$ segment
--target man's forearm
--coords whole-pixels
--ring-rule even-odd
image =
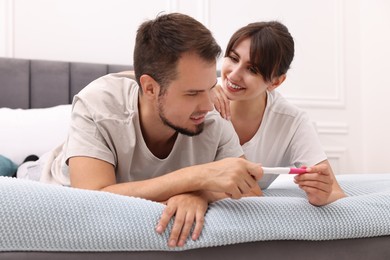
[[[108,186],[101,189],[102,191],[106,191],[122,195],[145,198],[146,199],[154,201],[166,201],[171,197],[180,194],[195,191],[199,189],[197,182],[193,180],[193,174],[188,173],[193,169],[188,167],[169,173],[165,175],[150,179],[140,181],[136,181],[114,184]]]
[[[229,195],[225,193],[220,192],[204,191],[206,190],[202,191],[203,196],[207,199],[208,203],[212,203],[216,201],[228,198],[230,198],[230,196]],[[263,194],[261,190],[256,188],[257,189],[253,189],[248,193],[243,195],[243,197],[255,197],[262,196]]]

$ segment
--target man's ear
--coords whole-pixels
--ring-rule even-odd
[[[270,91],[274,90],[275,89],[281,85],[284,81],[286,78],[286,74],[284,74],[282,75],[274,78],[271,83],[268,87],[267,89]]]
[[[140,77],[140,82],[143,94],[144,95],[150,97],[157,97],[159,93],[160,89],[160,85],[149,75],[145,74]]]

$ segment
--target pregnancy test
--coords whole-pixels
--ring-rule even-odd
[[[298,168],[280,167],[262,167],[264,175],[265,174],[299,174],[306,173],[306,169],[304,168]]]

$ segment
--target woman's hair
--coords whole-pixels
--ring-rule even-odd
[[[294,41],[286,26],[279,22],[275,21],[271,21],[267,22],[261,22],[251,23],[246,26],[241,28],[232,35],[226,49],[225,57],[229,56],[230,52],[235,49],[238,44],[243,40],[249,38],[251,39],[250,56],[250,61],[253,65],[263,77],[265,81],[271,82],[273,78],[287,73],[294,56]]]
[[[140,76],[146,74],[152,77],[155,81],[159,83],[163,92],[169,83],[177,77],[177,64],[183,53],[195,53],[201,58],[208,62],[216,62],[217,58],[221,55],[222,50],[213,37],[210,31],[201,23],[190,16],[178,13],[172,13],[170,14],[160,15],[155,19],[144,22],[138,29],[134,51],[134,62],[133,62],[136,80],[140,86]]]

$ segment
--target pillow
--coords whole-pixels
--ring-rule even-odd
[[[20,109],[0,108],[0,154],[6,157],[18,165],[22,163],[27,156],[33,154],[39,156],[51,150],[60,144],[65,141],[69,126],[70,121],[71,105],[60,105],[54,107],[34,109]]]
[[[17,165],[7,158],[1,155],[0,156],[0,176],[13,176],[15,173],[17,169]]]

